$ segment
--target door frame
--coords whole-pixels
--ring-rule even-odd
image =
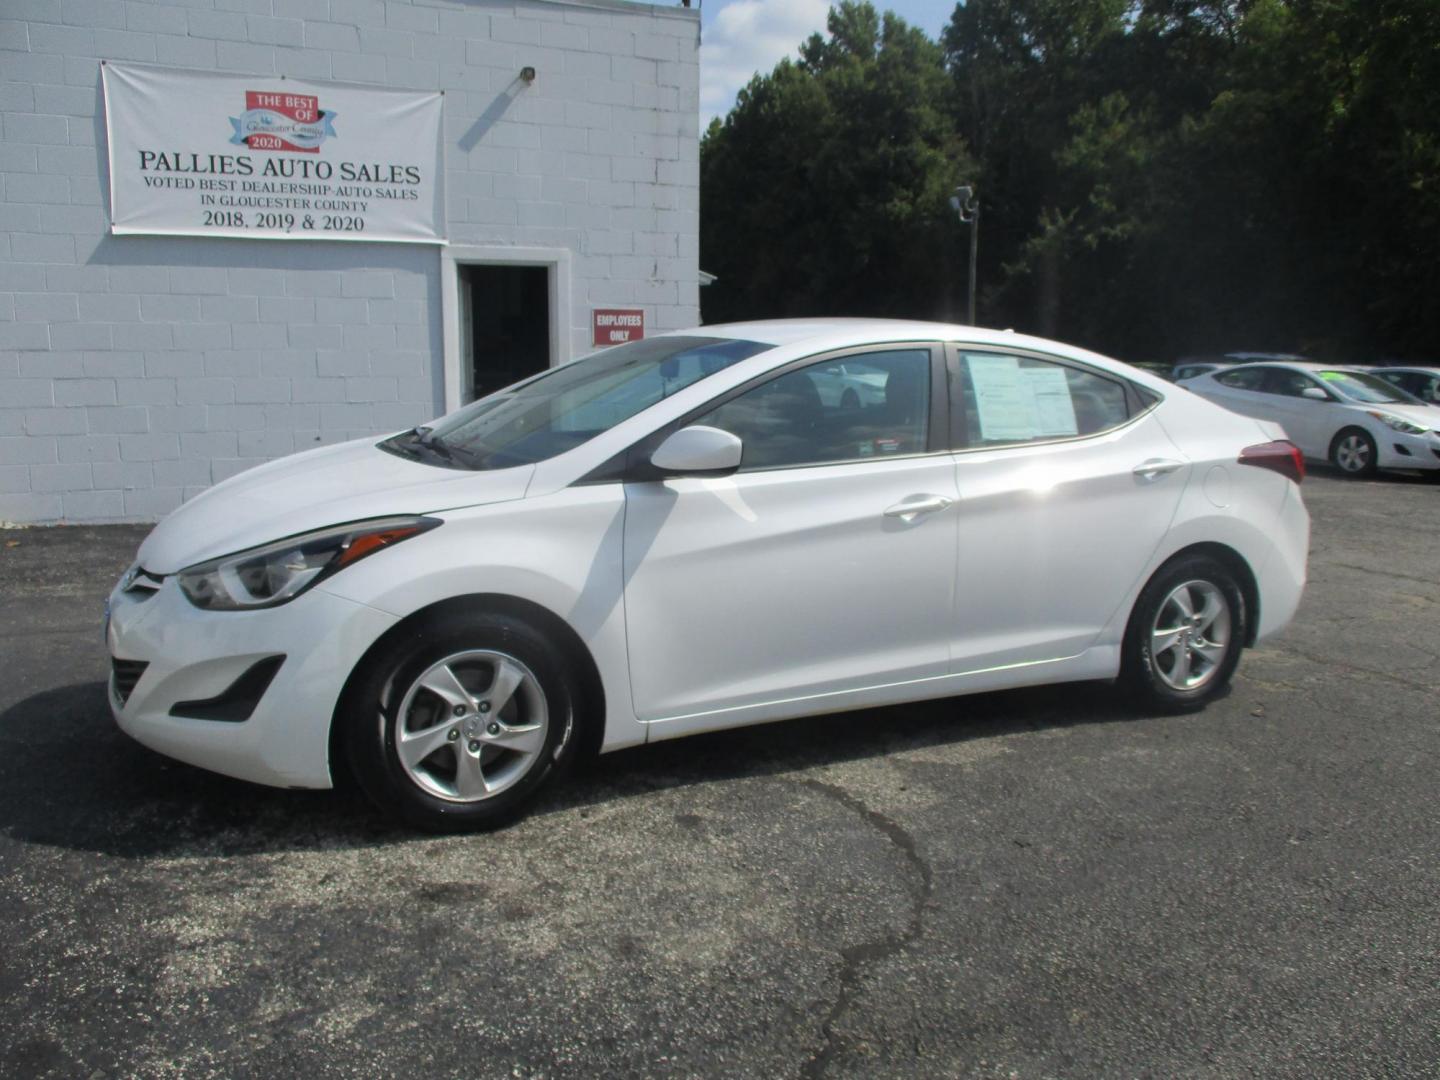
[[[549,320],[549,367],[555,367],[570,361],[573,353],[573,342],[569,327],[571,312],[571,285],[573,252],[567,248],[516,247],[497,245],[452,245],[440,249],[441,306],[442,310],[444,409],[447,413],[461,407],[470,391],[472,379],[468,365],[461,283],[462,267],[473,265],[547,268]]]

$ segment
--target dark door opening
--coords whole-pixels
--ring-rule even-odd
[[[475,400],[549,367],[551,354],[548,268],[527,266],[467,265],[460,267],[463,318],[470,372],[470,400]]]

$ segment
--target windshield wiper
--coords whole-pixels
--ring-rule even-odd
[[[447,460],[454,460],[454,454],[452,448],[445,442],[443,438],[435,433],[432,427],[422,425],[414,428],[408,433],[412,440],[425,448],[433,451],[437,455]]]

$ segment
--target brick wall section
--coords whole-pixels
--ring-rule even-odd
[[[4,0],[0,5],[0,522],[155,520],[207,486],[255,464],[293,451],[420,423],[443,409],[439,252],[432,246],[306,241],[109,237],[99,59],[444,91],[447,219],[451,243],[568,248],[574,252],[570,322],[575,356],[589,350],[589,310],[596,306],[643,306],[654,330],[698,323],[698,13],[611,0]],[[539,72],[535,84],[515,94],[515,76],[527,64]]]

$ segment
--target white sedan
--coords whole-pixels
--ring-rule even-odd
[[[1379,468],[1423,471],[1433,479],[1440,476],[1440,410],[1370,372],[1315,363],[1251,363],[1185,380],[1179,384],[1240,414],[1280,423],[1291,440],[1312,460],[1328,461],[1348,476],[1370,476]]]
[[[1428,366],[1386,366],[1366,369],[1372,374],[1429,404],[1440,406],[1440,367]]]
[[[1300,456],[1275,427],[1239,417],[1122,363],[1049,341],[952,325],[828,319],[719,326],[648,338],[552,369],[415,430],[311,451],[233,477],[192,500],[155,528],[108,601],[111,706],[123,730],[162,753],[232,776],[285,787],[326,788],[347,767],[376,802],[418,826],[445,830],[489,826],[511,817],[577,755],[741,725],[1042,683],[1118,678],[1146,709],[1181,710],[1202,706],[1228,683],[1244,648],[1286,626],[1301,596],[1309,542]],[[884,400],[861,408],[825,400],[816,382],[839,363],[880,376]]]

